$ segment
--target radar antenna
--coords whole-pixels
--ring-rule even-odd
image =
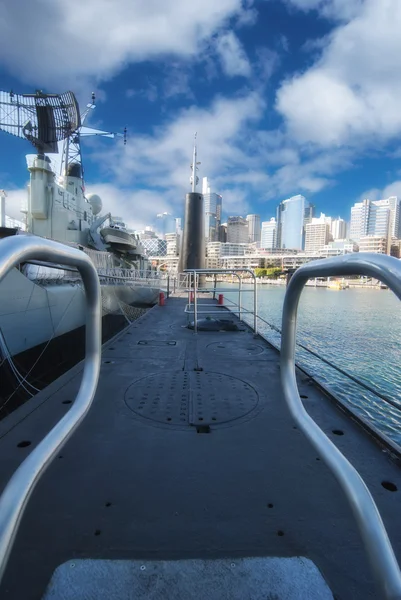
[[[64,139],[80,128],[81,124],[78,104],[73,93],[69,92],[62,94],[46,94],[39,90],[32,94],[15,94],[12,90],[8,92],[0,91],[0,129],[6,132],[29,141],[36,149],[39,154],[58,152],[58,142]]]
[[[82,178],[83,178],[83,169],[80,143],[81,137],[97,136],[113,138],[118,137],[123,137],[126,144],[126,128],[123,134],[104,131],[86,127],[85,122],[89,114],[95,107],[95,93],[92,93],[91,101],[81,116],[75,95],[71,91],[61,94],[48,94],[38,90],[33,94],[16,94],[11,90],[10,92],[0,91],[0,130],[29,141],[36,149],[39,154],[58,154],[62,145],[62,156],[59,175],[67,176],[73,170],[71,165],[79,165]]]

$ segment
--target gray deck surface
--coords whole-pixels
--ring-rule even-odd
[[[43,476],[29,501],[0,591],[0,598],[32,600],[41,598],[54,570],[67,560],[83,558],[157,560],[232,558],[259,556],[307,557],[317,565],[337,599],[360,599],[377,598],[362,544],[349,508],[336,481],[300,431],[296,429],[283,401],[279,380],[279,357],[276,351],[250,331],[194,333],[185,328],[184,299],[170,298],[165,307],[156,307],[105,346],[98,390],[90,414]],[[334,406],[304,375],[299,376],[300,388],[307,410],[362,474],[378,505],[399,559],[401,555],[401,491],[391,492],[382,487],[381,481],[391,481],[401,490],[401,470],[373,440]],[[80,364],[0,424],[0,487],[4,486],[13,471],[36,444],[71,406],[63,402],[73,400],[80,382]],[[32,442],[30,446],[17,447],[23,440]],[[209,423],[210,433],[201,432]],[[340,429],[345,435],[332,434]]]

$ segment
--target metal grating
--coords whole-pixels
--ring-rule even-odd
[[[211,372],[177,371],[168,373],[162,372],[150,375],[132,384],[127,390],[125,396],[126,404],[137,416],[160,424],[182,428],[199,425],[205,425],[216,426],[241,419],[249,414],[257,407],[259,398],[257,392],[249,384],[232,376]]]

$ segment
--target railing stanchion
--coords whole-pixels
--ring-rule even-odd
[[[194,332],[197,333],[197,274],[195,270],[193,271],[194,277]]]

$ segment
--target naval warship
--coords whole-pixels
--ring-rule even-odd
[[[86,194],[85,190],[81,146],[81,138],[89,136],[115,137],[114,133],[88,128],[84,122],[95,106],[95,96],[81,115],[74,93],[46,94],[39,91],[33,94],[0,93],[0,129],[29,141],[35,148],[38,154],[26,156],[30,177],[26,204],[21,208],[25,218],[24,228],[7,227],[5,217],[5,194],[1,193],[1,214],[0,239],[12,236],[37,236],[58,241],[85,253],[95,265],[101,284],[104,340],[157,301],[160,285],[160,275],[152,270],[144,249],[137,235],[128,232],[122,219],[107,213],[101,216],[102,202],[98,194]],[[82,346],[85,313],[85,295],[78,270],[55,264],[31,260],[20,264],[10,272],[0,286],[0,330],[1,376],[0,397],[4,400],[10,398],[0,415],[12,409],[19,400],[34,394],[54,377],[54,369],[77,359],[76,348]],[[14,382],[19,383],[18,392],[14,393]]]

